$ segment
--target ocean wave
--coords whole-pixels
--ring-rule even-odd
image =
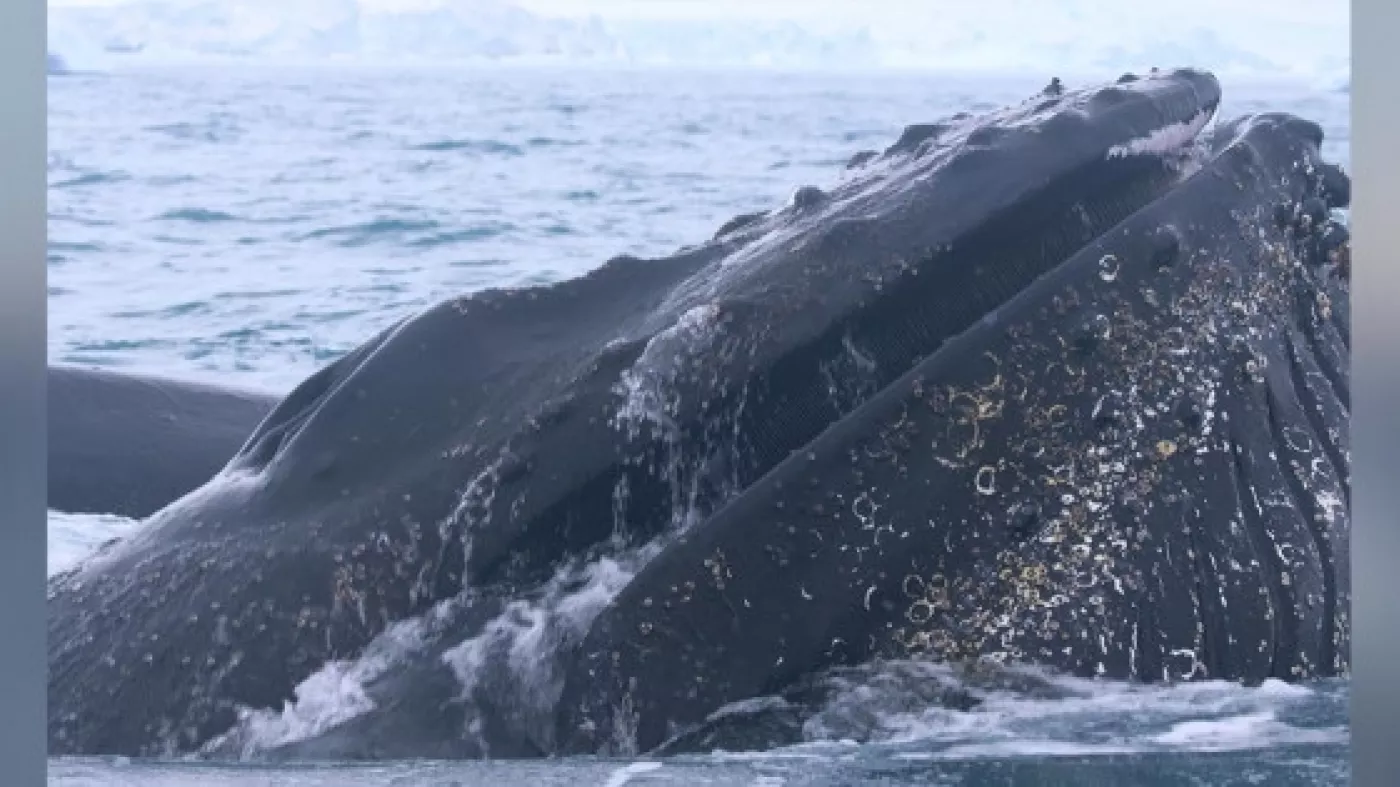
[[[155,217],[154,220],[161,221],[181,221],[197,223],[208,223],[238,221],[240,217],[221,211],[202,208],[181,208],[164,212]]]
[[[250,299],[254,300],[287,298],[306,294],[304,290],[293,288],[279,288],[277,289],[261,289],[229,290],[217,292],[213,297],[219,300],[231,300]]]
[[[492,223],[443,232],[431,236],[417,238],[407,241],[407,245],[419,248],[431,248],[455,245],[497,238],[501,236],[516,230],[516,225],[504,222],[492,222]]]
[[[131,179],[130,174],[119,170],[111,171],[88,171],[76,177],[49,183],[49,189],[61,189],[100,185],[123,182]]]
[[[243,137],[243,129],[232,118],[216,116],[202,123],[184,122],[144,126],[143,130],[166,136],[180,141],[218,143],[235,143]]]
[[[441,152],[451,152],[460,151],[491,155],[521,156],[526,153],[521,147],[509,143],[492,140],[448,139],[411,145],[409,149],[418,151]]]
[[[174,342],[167,339],[146,338],[142,339],[130,338],[123,339],[102,339],[73,342],[70,346],[69,358],[78,358],[90,353],[108,354],[109,358],[103,360],[98,364],[105,365],[112,362],[110,356],[115,356],[132,351],[147,350],[163,347],[173,346]]]
[[[203,300],[197,300],[175,304],[157,309],[113,312],[110,317],[121,319],[143,319],[147,318],[164,319],[175,319],[187,317],[194,317],[210,313],[212,304]]]
[[[102,252],[108,249],[104,244],[92,242],[70,242],[50,240],[47,245],[50,252]]]
[[[331,239],[339,246],[348,247],[356,247],[379,243],[389,243],[401,240],[404,234],[435,231],[440,228],[440,223],[434,220],[422,219],[390,219],[384,218],[355,224],[321,228],[297,236],[296,240],[301,241]]]
[[[525,142],[527,146],[533,148],[568,147],[582,146],[588,143],[578,140],[564,139],[549,137],[532,137]]]

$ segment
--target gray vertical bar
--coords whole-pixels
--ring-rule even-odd
[[[1353,416],[1354,521],[1353,680],[1352,699],[1353,783],[1362,787],[1400,785],[1400,569],[1400,402],[1400,267],[1400,217],[1396,186],[1400,181],[1400,123],[1400,92],[1396,86],[1400,4],[1392,0],[1358,0],[1353,4],[1352,158],[1354,163]]]
[[[0,731],[1,782],[7,785],[43,785],[46,771],[45,612],[44,608],[46,491],[45,468],[45,284],[46,162],[45,0],[0,0],[0,197],[0,540],[0,598],[4,599],[0,620],[4,643],[0,648]]]

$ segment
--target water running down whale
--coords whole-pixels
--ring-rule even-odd
[[[1347,661],[1346,282],[1336,274],[1345,241],[1325,214],[1345,202],[1345,176],[1318,158],[1318,127],[1290,116],[1258,115],[1193,142],[1219,103],[1219,85],[1204,72],[1178,70],[1033,100],[990,116],[910,128],[885,155],[865,156],[833,190],[802,189],[783,211],[729,223],[711,243],[661,260],[617,259],[575,282],[457,299],[401,323],[304,382],[275,408],[217,477],[159,512],[135,535],[50,583],[50,749],[56,753],[164,753],[201,748],[234,725],[241,708],[276,708],[326,663],[356,657],[397,621],[425,620],[422,647],[379,677],[376,708],[325,735],[320,751],[500,756],[652,748],[730,701],[777,690],[821,668],[884,656],[1005,657],[1114,677],[1306,677],[1344,672]],[[550,634],[546,669],[523,682],[501,672],[512,651],[474,650],[476,678],[453,673],[443,659],[504,630],[497,613],[555,592],[570,565],[596,577],[602,565],[619,567],[587,610]]]

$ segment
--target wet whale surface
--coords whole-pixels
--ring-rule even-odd
[[[587,626],[558,634],[559,688],[527,714],[480,712],[497,752],[540,753],[598,745],[553,733],[553,703],[564,729],[616,721],[598,707],[634,701],[600,678],[577,725],[573,700],[598,676],[597,653],[625,653],[615,643],[657,619],[637,616],[660,569],[643,566],[652,558],[683,566],[694,556],[689,538],[752,528],[756,551],[770,515],[743,517],[744,506],[789,505],[768,483],[831,424],[873,429],[865,414],[916,364],[931,364],[953,337],[992,339],[1011,297],[1041,290],[1030,285],[1118,223],[1193,182],[1195,164],[1159,147],[1163,128],[1181,127],[1188,143],[1219,96],[1210,78],[1186,72],[1142,80],[1138,92],[1112,88],[1033,100],[996,117],[958,121],[934,143],[867,162],[845,182],[664,261],[619,260],[583,279],[547,289],[484,295],[444,305],[397,326],[310,380],[280,404],[223,474],[150,521],[141,533],[51,585],[51,707],[51,744],[72,751],[153,751],[194,747],[231,723],[237,707],[276,707],[299,681],[332,659],[353,657],[391,624],[437,606],[430,627],[443,643],[490,627],[491,611],[547,590],[561,564],[627,554],[639,571],[572,655]],[[693,722],[739,689],[692,694],[692,675],[661,672],[668,659],[712,669],[681,634],[668,655],[646,657],[622,673],[642,680],[641,701],[670,707],[646,724]],[[417,740],[462,738],[463,710],[423,714],[430,701],[379,705],[420,715],[417,727],[389,714],[355,721]],[[782,682],[835,657],[787,640],[777,616],[772,632],[792,664],[776,670],[758,663],[733,671],[736,685]],[[459,691],[439,659],[425,657],[421,674],[408,669],[383,676],[380,697],[429,698]],[[806,608],[783,592],[815,592],[774,563],[746,569],[792,615]],[[718,627],[743,616],[704,599],[654,613],[680,623],[693,614]],[[842,611],[838,602],[820,614],[853,631],[888,628],[887,612]],[[1244,168],[1240,191],[1213,204],[1249,210],[1273,186]],[[951,510],[966,505],[959,486],[926,478]],[[860,482],[827,474],[831,490],[855,499]],[[1082,361],[1081,374],[1108,375],[1109,361]],[[821,522],[809,516],[788,525],[820,534]],[[508,697],[477,697],[477,708],[510,704]],[[1010,417],[1001,442],[1028,428]],[[1195,216],[1179,205],[1157,223]],[[1054,378],[1036,367],[1030,381],[1044,387]],[[1277,174],[1280,162],[1262,159],[1257,171]],[[1034,341],[1044,354],[1074,348]],[[830,592],[841,584],[811,566]],[[966,523],[949,531],[985,538]]]
[[[1274,206],[1295,204],[1306,196],[1306,167],[1317,165],[1307,124],[1293,118],[1263,115],[1252,120],[1191,180],[1110,232],[997,311],[996,322],[959,336],[749,488],[739,498],[657,556],[594,622],[564,687],[560,733],[581,751],[617,743],[613,730],[627,729],[637,748],[648,750],[725,704],[770,691],[821,668],[878,658],[991,659],[1048,664],[1079,675],[1152,680],[1304,678],[1341,674],[1347,668],[1349,580],[1344,562],[1349,528],[1345,390],[1329,360],[1346,354],[1330,303],[1341,294],[1320,259],[1275,219]]]

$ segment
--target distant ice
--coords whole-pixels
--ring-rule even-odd
[[[98,5],[67,5],[76,0],[62,0],[49,9],[51,50],[71,58],[78,51],[100,54],[107,65],[218,60],[269,63],[473,63],[536,62],[811,69],[940,69],[954,71],[1053,71],[1063,76],[1184,64],[1198,65],[1232,77],[1292,77],[1335,84],[1349,77],[1349,21],[1345,3],[1329,14],[1324,3],[1286,14],[1296,3],[1207,4],[1201,0],[1181,0],[1167,8],[1128,6],[1093,0],[1046,4],[1004,0],[904,10],[907,20],[872,2],[866,17],[849,24],[820,24],[808,19],[602,16],[586,12],[599,5],[580,3],[570,16],[540,14],[508,0],[122,0]]]

